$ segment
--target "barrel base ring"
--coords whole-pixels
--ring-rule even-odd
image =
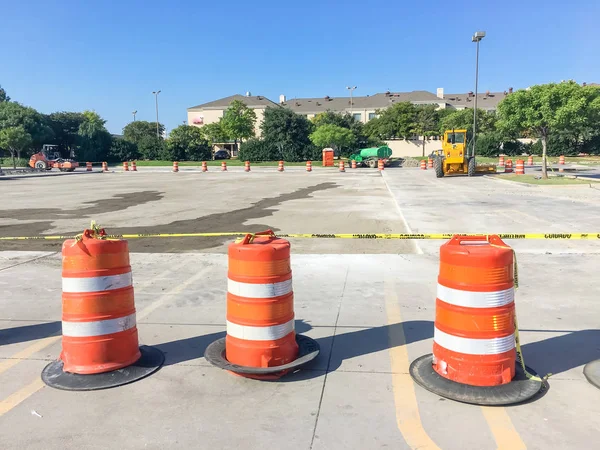
[[[496,406],[520,403],[530,399],[539,393],[545,383],[527,378],[520,364],[516,362],[515,371],[515,376],[510,383],[497,386],[473,386],[453,381],[440,376],[432,367],[433,355],[427,354],[415,360],[411,364],[409,370],[411,376],[416,383],[427,390],[443,397],[460,402],[486,406]],[[529,373],[537,375],[534,371],[527,367]]]
[[[226,360],[225,345],[226,338],[219,339],[211,343],[206,349],[204,356],[209,362],[215,366],[233,373],[240,376],[263,380],[272,380],[277,379],[286,374],[294,371],[313,360],[317,357],[320,351],[319,344],[313,339],[306,336],[297,334],[296,339],[299,349],[298,357],[293,361],[284,365],[271,367],[250,367],[233,364]]]
[[[53,361],[44,368],[41,375],[42,380],[49,386],[57,389],[73,391],[87,391],[105,389],[128,384],[141,379],[155,372],[163,365],[165,358],[163,353],[156,348],[148,346],[140,346],[141,357],[136,362],[129,366],[116,370],[108,372],[95,374],[76,374],[63,371],[63,361],[59,360]]]
[[[600,359],[588,363],[584,367],[583,371],[584,375],[588,381],[590,383],[596,387],[600,389]]]

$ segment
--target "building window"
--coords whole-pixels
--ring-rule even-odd
[[[354,120],[359,121],[359,122],[362,121],[362,114],[360,113],[353,113],[353,116]]]
[[[373,112],[369,112],[371,113],[368,113],[368,120],[371,120],[377,118],[377,114]]]

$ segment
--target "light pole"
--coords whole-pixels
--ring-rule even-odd
[[[347,86],[346,89],[350,91],[350,114],[352,117],[353,109],[353,91],[358,87],[356,86],[351,87]]]
[[[162,93],[161,92],[161,90],[157,90],[159,91],[155,91],[151,92],[155,95],[156,113],[156,125],[157,139],[160,139],[159,126],[158,104],[158,94]]]
[[[136,110],[132,112],[133,118],[133,120],[135,123],[136,119],[137,110]]]
[[[476,31],[472,38],[472,42],[476,42],[476,62],[475,85],[475,98],[474,107],[473,130],[473,141],[472,152],[471,156],[475,158],[476,140],[476,135],[477,127],[476,129],[477,112],[478,90],[478,71],[479,49],[479,42],[485,37],[486,33],[483,31]]]

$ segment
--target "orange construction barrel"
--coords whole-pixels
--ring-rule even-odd
[[[469,403],[492,405],[518,403],[535,395],[541,388],[541,381],[527,377],[525,371],[516,362],[514,284],[514,252],[497,236],[456,236],[440,247],[440,262],[437,291],[433,346],[433,355],[426,355],[411,363],[410,372],[416,382],[431,391],[448,398]]]
[[[294,324],[294,299],[290,258],[290,242],[277,237],[270,231],[246,236],[231,244],[228,249],[229,259],[227,305],[227,337],[216,341],[207,348],[205,356],[212,364],[248,378],[267,379],[277,378],[315,358],[318,353],[318,344],[307,336],[296,335]]]
[[[47,385],[63,389],[74,390],[101,389],[131,382],[150,374],[160,367],[164,359],[162,352],[150,347],[139,348],[132,278],[127,240],[104,240],[104,230],[93,229],[84,231],[80,238],[65,240],[62,249],[63,264],[62,273],[62,351],[58,360],[48,365],[41,374]],[[125,372],[118,369],[129,368]]]

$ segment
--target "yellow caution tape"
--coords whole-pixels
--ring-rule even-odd
[[[289,238],[311,238],[334,239],[367,239],[390,240],[444,240],[449,239],[456,235],[463,236],[477,236],[494,234],[503,239],[515,239],[520,240],[524,239],[551,240],[600,240],[600,233],[528,233],[524,234],[492,233],[450,233],[428,234],[412,234],[364,233],[303,234],[275,233],[276,237]],[[197,237],[232,237],[246,236],[249,232],[224,232],[214,233],[205,232],[201,233],[145,233],[114,235],[105,235],[109,239],[166,238]],[[76,238],[76,236],[62,235],[50,236],[43,235],[39,236],[17,236],[0,237],[0,241],[50,240],[63,240]]]

